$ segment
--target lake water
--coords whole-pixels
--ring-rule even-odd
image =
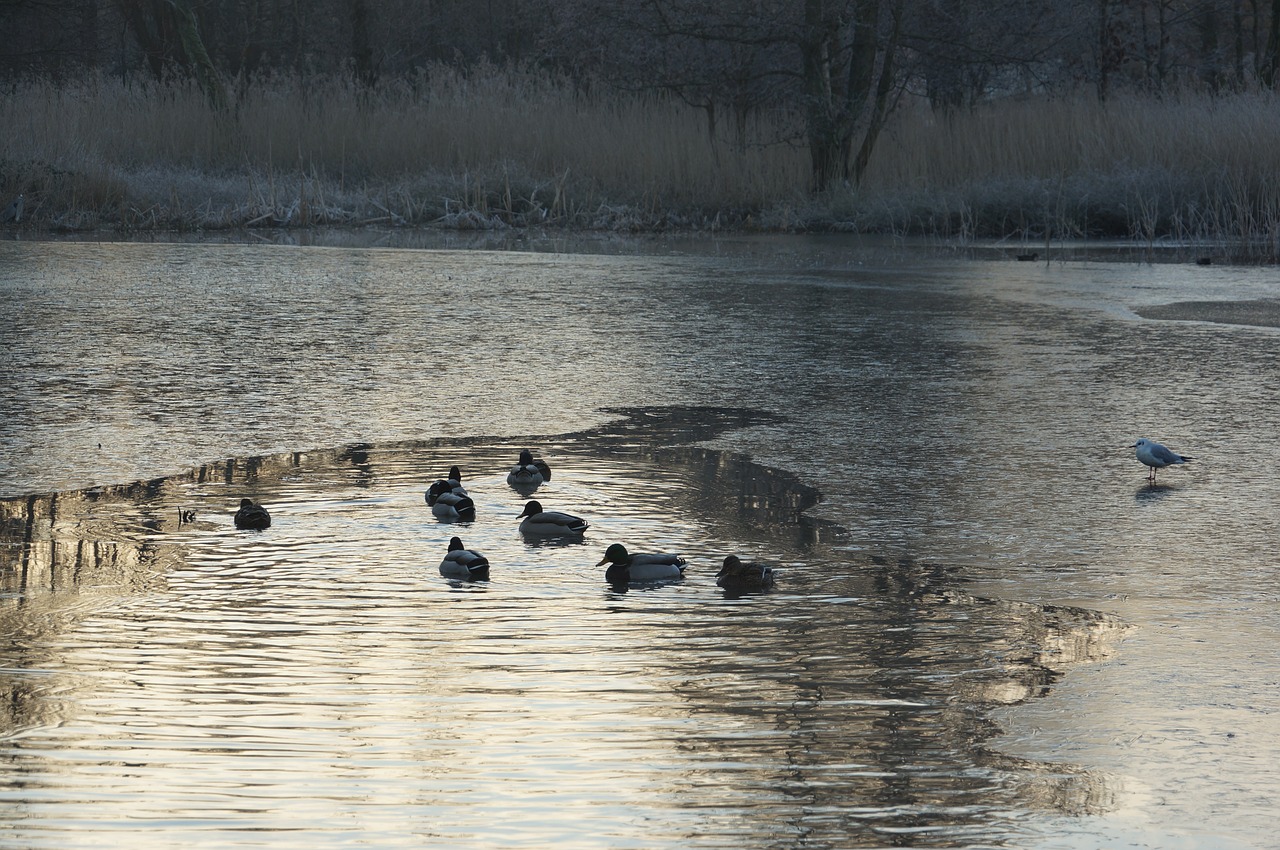
[[[1280,779],[1279,480],[1268,465],[1280,436],[1278,270],[1077,259],[1046,264],[871,247],[840,238],[758,237],[690,244],[622,240],[594,253],[259,245],[0,243],[0,647],[0,847],[781,847],[1272,848]],[[554,473],[535,498],[592,522],[583,542],[544,544],[517,533],[523,499],[504,478],[524,446],[550,461]],[[639,551],[680,551],[691,563],[683,582],[610,589],[595,564],[612,541]],[[422,499],[426,486],[457,463],[479,510],[474,523],[439,522]],[[778,588],[735,598],[715,585],[715,571],[729,552],[776,564]],[[489,583],[446,581],[437,568],[452,535],[490,557]],[[1143,435],[1196,458],[1149,485],[1129,446]],[[230,516],[244,495],[272,509],[269,531],[236,532]]]

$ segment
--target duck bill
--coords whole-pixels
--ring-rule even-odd
[[[602,560],[596,564],[597,567],[602,566],[610,562],[607,558]]]

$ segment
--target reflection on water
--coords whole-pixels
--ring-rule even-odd
[[[1112,653],[1124,627],[1103,613],[974,597],[954,569],[874,556],[848,562],[831,551],[845,532],[804,514],[820,497],[792,476],[719,451],[677,444],[752,420],[749,411],[636,409],[627,420],[538,446],[557,472],[538,492],[544,504],[580,513],[593,523],[583,543],[531,545],[516,532],[523,496],[504,483],[518,444],[486,441],[365,445],[212,464],[159,482],[2,501],[5,653],[1,809],[23,846],[90,846],[103,837],[132,846],[258,844],[255,833],[305,828],[309,845],[326,846],[355,838],[383,846],[779,846],[944,846],[997,840],[1020,810],[1099,811],[1108,801],[1107,778],[1068,766],[1014,761],[990,751],[988,707],[1042,697],[1064,671]],[[686,581],[637,593],[615,594],[594,564],[611,541],[683,553],[691,564]],[[729,599],[714,584],[719,562],[730,552],[778,564],[780,586],[771,593]],[[454,463],[460,466],[478,513],[475,522],[439,524],[421,499],[426,486]],[[442,579],[435,568],[455,532],[492,562],[492,581],[472,586]],[[266,532],[236,532],[230,516],[244,494],[270,507],[275,521]],[[127,823],[113,815],[121,799],[130,800]]]
[[[598,255],[272,246],[0,243],[0,497],[8,497],[4,581],[17,663],[1,669],[16,713],[6,799],[55,846],[87,807],[107,812],[99,763],[134,819],[118,828],[206,830],[209,845],[263,843],[286,823],[307,825],[306,843],[552,844],[793,844],[998,842],[1021,847],[1270,845],[1280,783],[1276,723],[1275,590],[1280,483],[1257,449],[1280,443],[1274,382],[1276,269],[1057,260],[1042,265],[859,247],[842,236],[736,237],[705,242],[605,240]],[[518,498],[501,477],[526,445],[578,474],[537,495],[594,523],[583,543],[531,547],[517,535]],[[688,556],[694,568],[683,583],[614,595],[593,566],[613,540]],[[447,524],[425,516],[422,490],[456,461],[486,500],[475,523]],[[711,580],[729,551],[778,565],[777,589],[731,600]],[[435,572],[453,532],[495,559],[491,583],[453,587]],[[1149,488],[1129,445],[1144,435],[1183,447],[1198,459]],[[262,534],[234,534],[229,514],[244,496],[267,503],[278,523]],[[883,773],[879,802],[824,795],[827,772],[837,790]],[[724,661],[724,699],[697,691],[713,659]],[[158,491],[112,500],[112,485],[135,479]],[[1131,624],[1118,654],[1105,654],[1121,627],[1097,609]]]

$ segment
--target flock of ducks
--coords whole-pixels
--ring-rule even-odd
[[[605,581],[615,586],[682,579],[687,563],[680,555],[660,553],[631,553],[619,542],[608,547],[597,567],[608,564]],[[447,477],[434,482],[425,493],[425,500],[436,517],[445,521],[475,521],[476,507],[463,485],[459,466],[451,466]],[[545,510],[538,500],[529,500],[520,515],[520,533],[529,536],[547,538],[580,538],[591,525],[585,520],[569,513]],[[775,585],[774,569],[768,564],[743,561],[734,555],[728,555],[717,575],[717,584],[731,593],[745,593],[766,590]],[[488,581],[490,564],[484,554],[466,548],[460,537],[453,536],[439,568],[440,574],[447,578],[465,581]],[[507,483],[526,496],[551,479],[551,468],[527,450],[521,450],[517,464],[507,473]],[[265,508],[245,497],[234,517],[235,528],[259,530],[270,528],[271,517]]]
[[[608,546],[597,567],[609,564],[604,577],[611,586],[682,579],[687,563],[680,555],[660,553],[630,553],[621,542]],[[474,521],[477,509],[462,483],[460,467],[452,466],[446,478],[436,481],[426,491],[425,498],[435,517],[448,521]],[[518,529],[526,536],[580,538],[590,526],[585,519],[565,512],[545,510],[538,500],[529,500],[518,517],[522,520]],[[772,566],[757,562],[745,562],[730,554],[717,574],[717,585],[731,592],[740,593],[767,590],[776,583]],[[466,548],[459,536],[453,536],[439,568],[441,576],[464,581],[485,581],[489,579],[490,562],[481,553]],[[517,464],[507,474],[507,483],[526,496],[552,478],[550,467],[527,450],[521,450]],[[1151,469],[1147,479],[1154,485],[1157,470],[1172,465],[1183,464],[1195,458],[1175,453],[1160,443],[1141,437],[1133,446],[1137,460]],[[233,519],[237,529],[263,530],[271,526],[271,516],[265,508],[245,497]]]

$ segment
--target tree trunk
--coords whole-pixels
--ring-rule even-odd
[[[212,107],[216,110],[224,110],[228,104],[227,95],[220,76],[210,58],[200,34],[197,18],[189,0],[170,0],[177,18],[177,27],[187,64],[201,89]]]
[[[147,58],[148,65],[155,79],[163,80],[168,73],[176,71],[193,76],[211,105],[216,109],[223,109],[228,105],[225,89],[200,36],[198,21],[190,0],[117,0],[117,4],[130,30]]]
[[[178,61],[175,52],[176,37],[173,31],[171,16],[165,14],[165,0],[117,0],[117,5],[127,26],[143,53],[149,70],[155,79],[163,80],[170,65]]]
[[[804,33],[801,41],[802,75],[805,97],[806,132],[811,158],[811,189],[816,192],[824,191],[834,180],[842,179],[847,161],[847,145],[840,137],[836,123],[830,51],[831,39],[822,0],[806,0],[804,7]]]
[[[902,16],[901,2],[895,2],[893,32],[884,50],[879,45],[880,0],[860,0],[855,4],[846,74],[839,80],[842,25],[829,11],[824,0],[805,0],[805,36],[801,42],[804,88],[806,96],[806,129],[811,161],[812,191],[820,193],[839,183],[856,183],[861,179],[887,115],[894,74],[894,57]],[[871,102],[856,160],[851,163],[856,130]],[[877,66],[881,71],[877,82]]]
[[[1267,39],[1266,56],[1261,69],[1261,76],[1265,85],[1270,88],[1275,88],[1277,81],[1277,73],[1280,62],[1280,0],[1272,0],[1270,22]]]
[[[853,165],[851,180],[854,186],[860,185],[876,142],[890,111],[889,98],[893,91],[895,82],[895,62],[897,47],[900,38],[903,15],[902,2],[896,2],[892,9],[893,23],[890,38],[885,50],[871,116],[856,158]]]
[[[1105,101],[1108,97],[1110,65],[1111,29],[1109,0],[1098,0],[1098,46],[1096,90],[1099,101]]]
[[[78,49],[83,62],[88,67],[96,67],[100,60],[99,51],[100,47],[99,40],[100,35],[97,4],[85,2],[81,8]]]
[[[374,52],[370,43],[368,23],[369,17],[366,0],[351,0],[350,10],[352,29],[352,56],[357,80],[368,88],[373,88],[377,79],[377,73],[373,60]]]

